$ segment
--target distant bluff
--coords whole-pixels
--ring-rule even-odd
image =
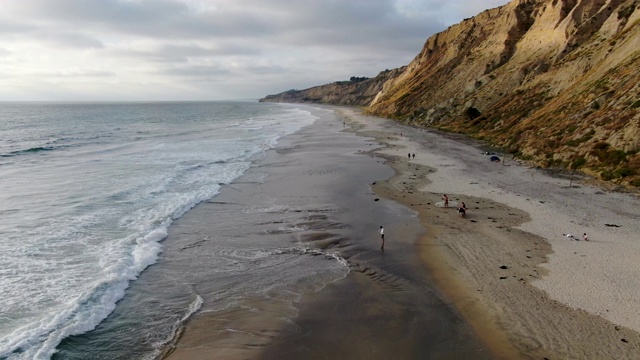
[[[309,89],[269,96],[261,101],[316,102],[365,106],[368,112],[419,127],[432,127],[465,134],[504,149],[520,159],[532,161],[541,166],[573,168],[614,183],[640,188],[640,0],[515,0],[505,6],[485,11],[429,38],[420,53],[405,67],[380,73],[376,78],[368,79],[368,84],[334,83]]]
[[[403,67],[398,69],[381,71],[375,78],[359,78],[353,77],[348,81],[337,81],[333,83],[314,87],[302,90],[297,90],[293,89],[274,95],[269,95],[259,101],[264,102],[278,102],[301,103],[307,102],[345,105],[368,106],[379,93],[386,81],[396,78],[407,68]]]

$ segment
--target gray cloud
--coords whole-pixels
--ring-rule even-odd
[[[269,66],[265,65],[263,66],[250,66],[243,68],[247,73],[255,75],[275,75],[280,76],[288,73],[288,69],[281,66]]]
[[[28,18],[43,19],[57,26],[72,26],[77,28],[90,29],[154,38],[192,39],[198,38],[248,36],[252,37],[269,35],[269,25],[262,15],[254,13],[251,9],[240,10],[234,2],[232,8],[222,7],[217,10],[200,10],[189,7],[186,3],[176,0],[152,0],[134,1],[112,0],[26,0],[18,2],[14,0],[3,0],[12,3],[12,9],[21,13]]]
[[[78,70],[45,69],[40,70],[35,70],[22,75],[21,76],[22,78],[41,79],[72,79],[95,78],[107,78],[116,76],[116,73],[108,71],[88,69]]]
[[[197,65],[169,67],[157,71],[165,75],[176,76],[184,78],[200,78],[208,80],[206,81],[216,80],[218,81],[234,79],[245,74],[258,75],[277,75],[279,76],[288,72],[288,70],[280,66],[258,65],[254,65],[244,66],[238,69],[234,69],[220,64],[214,64],[210,65]]]
[[[79,33],[73,33],[64,32],[60,33],[40,34],[40,40],[45,40],[57,45],[69,48],[103,48],[104,44],[99,40],[95,38]]]
[[[444,27],[435,17],[427,21],[423,18],[410,19],[399,12],[390,0],[334,0],[324,1],[244,0],[213,2],[217,7],[209,9],[198,9],[176,0],[130,1],[83,0],[25,0],[18,2],[14,0],[4,0],[14,5],[9,7],[25,18],[43,20],[55,28],[91,30],[153,38],[176,39],[220,39],[262,38],[279,39],[284,42],[291,41],[290,45],[316,44],[309,40],[332,41],[339,45],[368,41],[382,42],[391,38],[398,40],[424,38],[426,33]]]
[[[45,19],[52,22],[67,23],[71,21],[83,24],[109,24],[113,26],[117,25],[159,22],[186,12],[188,8],[185,4],[178,1],[162,0],[146,1],[96,0],[28,0],[18,1],[7,0],[12,10],[32,19]]]
[[[60,71],[46,72],[42,72],[35,74],[40,77],[61,78],[84,78],[88,77],[93,78],[97,77],[101,78],[106,77],[112,77],[116,75],[115,73],[107,71],[97,70],[85,70],[81,71]]]
[[[123,98],[151,96],[159,96],[163,90],[148,91],[150,83],[166,84],[166,98],[178,93],[171,84],[190,95],[213,98],[235,94],[240,97],[259,96],[292,88],[302,88],[357,76],[374,76],[381,70],[405,65],[418,53],[429,36],[466,17],[474,16],[476,11],[504,4],[508,0],[447,0],[237,0],[2,0],[3,11],[0,15],[0,55],[3,59],[0,72],[16,74],[67,74],[63,78],[85,78],[93,90],[107,85],[112,94],[122,93]],[[76,80],[58,93],[83,95],[83,90]],[[102,83],[102,78],[113,78],[116,82]],[[47,53],[47,61],[39,61],[40,55]],[[22,83],[14,83],[18,94]],[[66,84],[62,81],[56,84],[62,89]]]
[[[167,68],[163,70],[159,71],[159,73],[166,75],[184,77],[195,77],[208,79],[220,77],[218,76],[223,75],[229,75],[230,71],[223,66],[215,64],[213,65],[196,65],[180,67],[175,67]]]
[[[149,50],[137,50],[133,49],[119,50],[113,50],[113,54],[119,56],[124,56],[132,58],[144,58],[154,62],[167,63],[183,63],[189,61],[189,59],[204,58],[211,58],[229,56],[254,56],[260,53],[259,49],[253,46],[245,46],[233,44],[219,44],[214,47],[205,47],[191,44],[189,45],[165,44]]]
[[[249,46],[241,46],[240,44],[220,44],[214,47],[204,47],[196,45],[185,45],[167,44],[162,46],[158,51],[158,53],[172,55],[178,54],[182,56],[189,57],[223,56],[228,55],[242,55],[247,56],[260,54],[257,48]]]
[[[19,33],[31,32],[34,28],[33,26],[26,24],[12,22],[11,20],[0,21],[0,33],[4,34]]]

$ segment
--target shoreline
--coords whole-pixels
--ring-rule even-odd
[[[543,199],[534,204],[532,193],[524,202],[519,193],[471,177],[478,174],[477,168],[466,174],[467,167],[445,155],[439,155],[414,138],[429,131],[392,123],[388,120],[361,114],[360,110],[336,107],[337,111],[356,128],[355,132],[373,136],[388,145],[378,153],[386,158],[397,174],[385,183],[376,185],[376,192],[417,211],[427,233],[417,243],[425,264],[442,290],[498,358],[514,358],[514,350],[520,358],[636,358],[640,352],[639,320],[634,311],[635,307],[617,308],[623,317],[628,316],[626,323],[615,323],[600,314],[580,309],[576,304],[558,299],[558,292],[573,291],[580,296],[582,281],[577,285],[571,283],[576,277],[558,275],[554,262],[574,260],[582,249],[568,246],[604,243],[602,230],[591,224],[574,220],[561,212],[541,211],[540,207],[549,206]],[[562,236],[552,236],[554,232],[567,231],[557,224],[564,222],[586,228],[592,238],[590,242],[565,240]],[[434,206],[444,192],[452,199],[465,201],[470,210],[464,219],[459,219],[454,209],[444,209]],[[548,187],[562,187],[562,179],[549,177],[545,174],[532,174],[530,178],[544,178],[540,191]],[[624,224],[627,238],[631,239],[638,229],[632,222],[635,217],[632,213]],[[508,170],[528,171],[515,163]],[[614,203],[628,194],[614,194]],[[539,231],[540,223],[545,221],[549,229]],[[470,144],[448,150],[457,153]],[[417,153],[416,158],[407,159],[406,153]],[[604,195],[599,189],[593,189],[595,195]],[[510,345],[505,348],[503,339],[509,339]],[[555,286],[559,276],[562,288]],[[631,195],[625,200],[633,202]]]
[[[241,325],[258,331],[244,333],[240,339],[213,334],[221,319],[211,314],[196,314],[173,345],[179,350],[170,354],[167,359],[208,358],[224,355],[228,358],[286,359],[335,357],[340,358],[411,358],[419,354],[446,354],[449,358],[526,359],[554,358],[635,359],[640,353],[640,319],[633,310],[640,299],[634,286],[616,288],[612,296],[631,295],[627,302],[612,304],[607,297],[618,282],[603,290],[601,276],[615,267],[622,281],[632,282],[640,267],[633,263],[633,233],[640,233],[637,210],[621,211],[638,200],[626,194],[608,193],[584,183],[568,188],[568,180],[513,163],[508,167],[489,163],[469,141],[461,141],[364,114],[357,108],[326,106],[346,131],[370,139],[369,147],[348,156],[369,156],[393,172],[390,178],[361,183],[338,174],[336,179],[355,187],[346,192],[344,185],[330,188],[347,206],[357,208],[355,215],[339,215],[347,225],[339,238],[309,238],[311,246],[339,250],[352,269],[346,278],[326,285],[320,292],[307,293],[293,303],[296,314],[284,323],[267,317],[243,318]],[[459,218],[456,211],[435,206],[445,192],[452,201],[464,201],[469,209],[464,219]],[[389,241],[381,255],[377,238],[371,229],[383,222]],[[592,241],[568,241],[561,232],[577,233],[585,228]],[[434,308],[443,313],[444,327],[429,325]],[[370,193],[353,197],[350,192],[365,184]],[[588,307],[602,305],[616,309],[601,314]],[[619,267],[608,260],[626,259]],[[592,203],[595,197],[602,201],[595,210]],[[267,321],[267,329],[260,330],[260,321]],[[365,212],[373,219],[360,219]],[[385,214],[371,215],[383,208]],[[407,328],[415,319],[420,324]],[[407,152],[417,155],[407,160]],[[403,339],[406,331],[412,338]],[[610,219],[617,212],[619,219]]]
[[[189,319],[161,357],[172,360],[221,358],[233,359],[365,358],[369,359],[410,358],[492,359],[488,351],[461,316],[437,291],[415,251],[415,241],[423,231],[413,210],[392,201],[379,197],[371,191],[371,181],[393,177],[393,171],[382,158],[367,156],[369,150],[381,147],[373,138],[357,136],[348,132],[335,111],[325,107],[313,107],[312,112],[320,117],[315,124],[285,138],[240,178],[211,201],[195,208],[170,229],[167,244],[195,235],[191,242],[202,243],[215,248],[219,242],[239,240],[242,245],[249,236],[261,248],[279,238],[278,249],[292,247],[313,249],[293,258],[305,265],[295,272],[306,271],[311,261],[338,252],[347,275],[316,288],[314,276],[307,277],[298,289],[294,283],[283,292],[270,292],[267,297],[242,299],[242,308],[220,309],[209,295],[211,282],[205,279],[207,286],[193,284],[203,301],[202,309]],[[380,251],[380,238],[376,230],[383,224],[388,232],[384,253]],[[242,209],[266,207],[276,211],[248,214]],[[240,215],[214,224],[206,220],[221,218],[219,213]],[[292,233],[273,231],[281,228],[299,229]],[[212,266],[206,262],[192,265],[204,269]],[[267,285],[277,289],[279,280]],[[231,222],[236,229],[230,229],[226,222]],[[262,179],[256,183],[245,179]],[[255,274],[255,279],[261,279],[261,274]],[[278,302],[272,301],[277,293]]]

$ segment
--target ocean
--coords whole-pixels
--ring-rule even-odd
[[[181,243],[167,241],[168,230],[195,206],[205,202],[215,209],[217,197],[223,187],[230,187],[284,137],[312,124],[317,118],[309,109],[293,105],[239,101],[231,102],[109,103],[0,103],[0,359],[156,359],[196,311],[217,311],[247,305],[250,299],[267,297],[274,302],[279,294],[288,299],[307,287],[312,290],[345,276],[349,268],[339,254],[321,251],[290,240],[290,235],[308,229],[281,219],[286,211],[280,204],[242,205],[229,214],[221,210],[210,223],[232,223],[237,217],[275,214],[273,231],[288,235],[286,243],[263,243],[264,230],[255,231],[253,239],[222,232],[216,236],[193,234]],[[185,268],[188,258],[172,268],[174,257],[204,243],[217,245],[203,250],[208,262]],[[202,278],[198,280],[178,279],[175,274],[185,272]],[[197,287],[206,282],[207,300],[202,297]],[[255,184],[265,180],[256,172]]]

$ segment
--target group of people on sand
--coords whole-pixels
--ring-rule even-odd
[[[458,206],[458,213],[461,218],[465,217],[467,209],[465,202],[461,202]],[[384,230],[383,226],[380,226],[379,231],[381,238],[382,243],[381,244],[381,250],[384,251]],[[447,194],[443,194],[443,207],[448,208],[449,206],[449,198]],[[571,234],[567,233],[568,234],[562,234],[571,240],[579,241],[579,238]],[[583,233],[582,238],[585,241],[589,241],[587,233]]]
[[[463,218],[466,214],[467,208],[465,203],[463,202],[461,202],[458,206],[458,211],[459,217]],[[447,208],[449,207],[449,199],[447,194],[443,194],[444,207]]]
[[[461,218],[465,217],[467,209],[466,205],[464,202],[460,202],[457,209],[458,209],[458,213]],[[379,229],[379,233],[381,237],[381,245],[380,249],[384,252],[384,245],[385,241],[384,234],[384,227],[380,225]],[[447,208],[449,207],[449,198],[447,194],[443,194],[444,207]],[[585,236],[585,241],[586,239],[586,233]]]
[[[562,234],[571,240],[575,240],[578,241],[579,239],[579,238],[571,234],[567,233],[568,234]],[[588,237],[586,233],[585,234],[584,232],[582,237],[584,241],[589,241]]]

